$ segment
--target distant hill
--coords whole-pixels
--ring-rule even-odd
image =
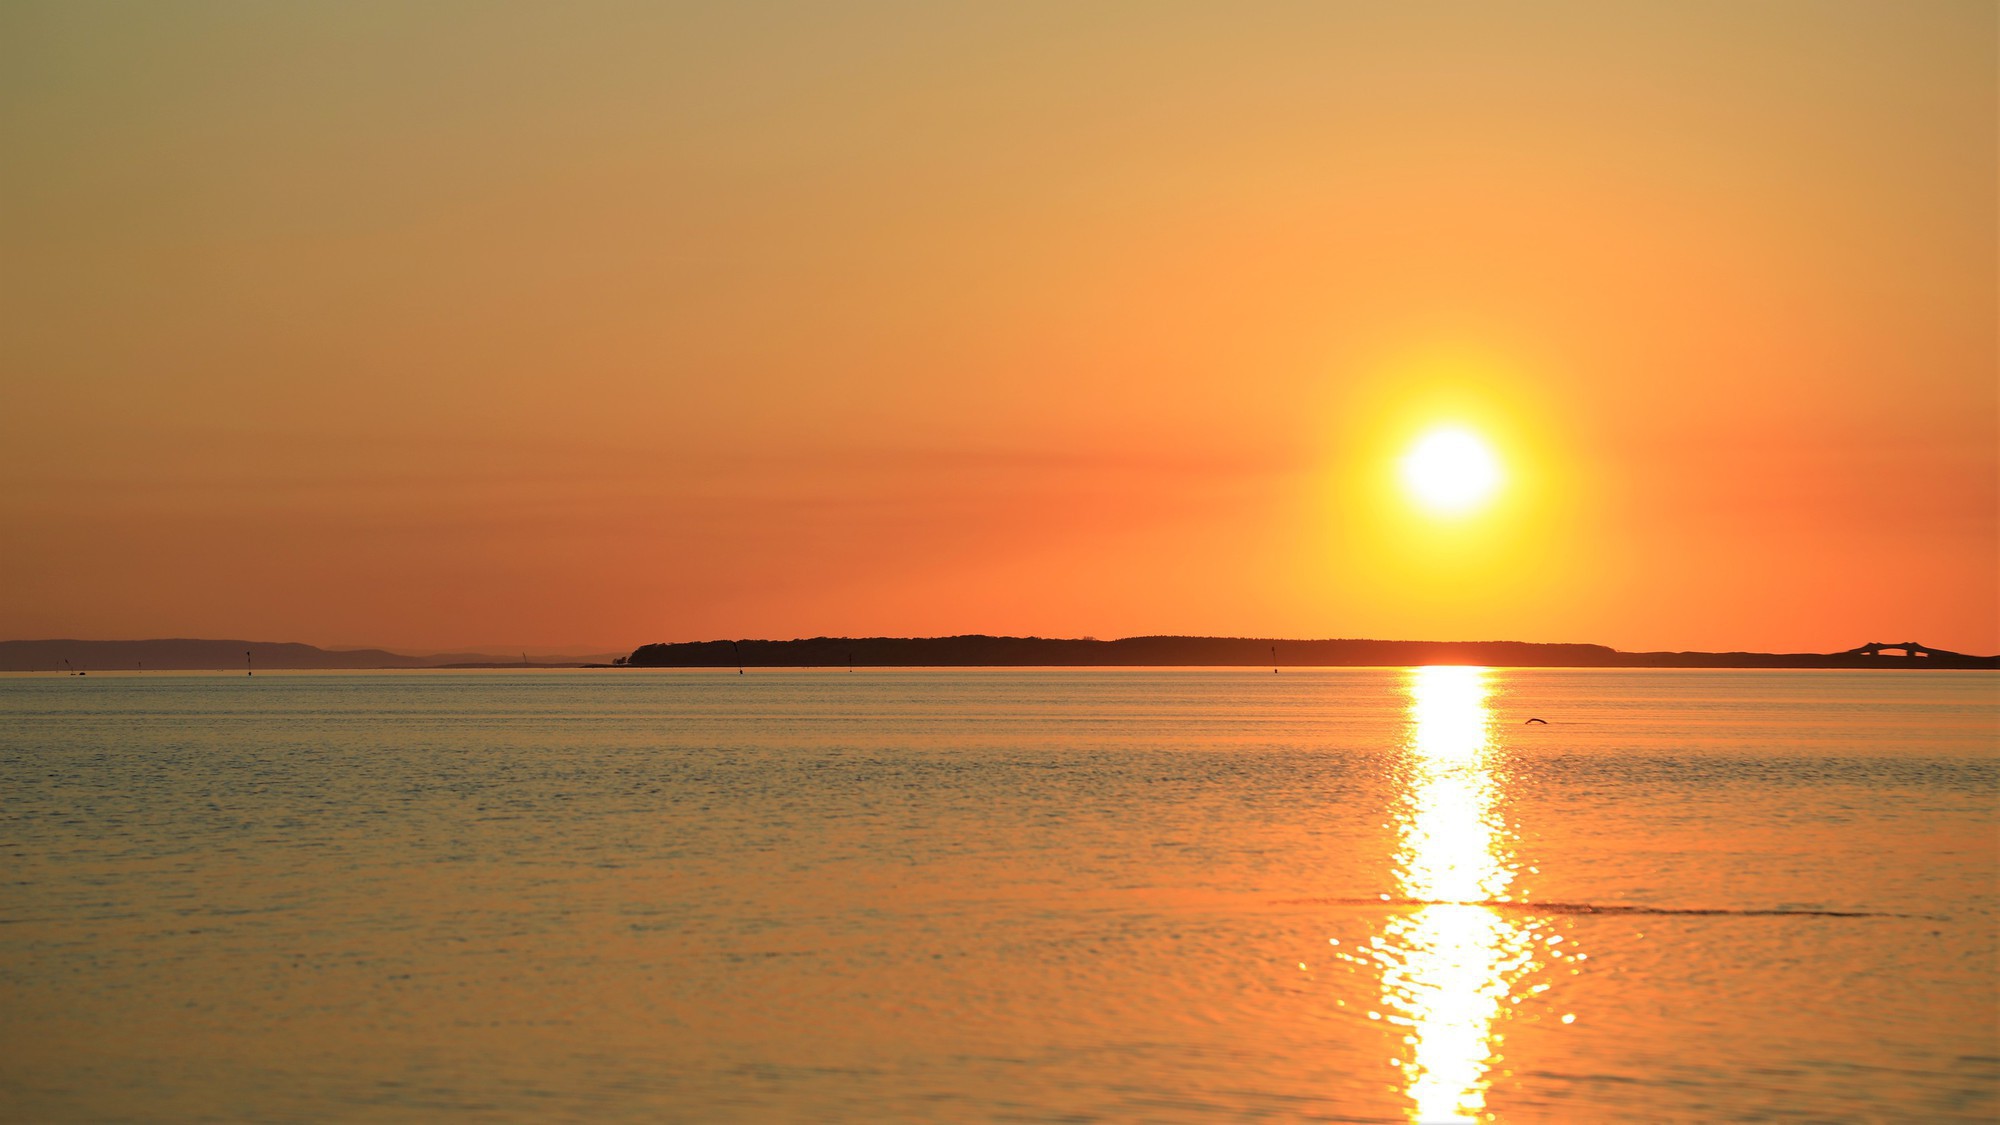
[[[1443,642],[1348,639],[1301,640],[1162,636],[1104,640],[969,635],[931,638],[816,638],[785,641],[753,640],[649,644],[636,649],[627,660],[632,667],[743,667],[1102,666],[1411,666],[1450,664],[1520,667],[2000,668],[2000,657],[1981,657],[1931,650],[1925,656],[1871,655],[1857,651],[1829,654],[1705,653],[1625,653],[1600,645],[1503,641]]]

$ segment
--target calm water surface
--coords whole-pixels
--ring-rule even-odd
[[[2000,677],[1985,673],[1437,670],[661,672],[0,676],[0,1118],[331,1119],[457,1113],[494,1118],[1603,1120],[1608,1119],[1992,1120],[2000,1111]]]

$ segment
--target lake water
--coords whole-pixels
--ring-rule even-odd
[[[1993,1120],[2000,1101],[2000,677],[1989,673],[1436,670],[629,671],[0,677],[0,1119],[315,1119],[386,1117],[772,1119]]]

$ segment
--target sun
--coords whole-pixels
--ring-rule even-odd
[[[1400,463],[1404,484],[1420,505],[1437,514],[1454,515],[1470,512],[1485,503],[1500,486],[1502,476],[1499,463],[1482,437],[1463,427],[1449,426],[1428,430],[1407,452]]]

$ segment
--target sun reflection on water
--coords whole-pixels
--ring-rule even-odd
[[[1516,868],[1498,806],[1501,785],[1493,763],[1488,674],[1483,668],[1425,667],[1410,672],[1412,729],[1405,761],[1405,791],[1395,814],[1399,836],[1395,874],[1402,899],[1425,903],[1388,921],[1381,955],[1383,1004],[1387,1018],[1407,1029],[1398,1061],[1413,1121],[1473,1121],[1484,1111],[1489,1069],[1499,1049],[1494,1027],[1515,982],[1536,967],[1533,935],[1485,903],[1508,899]]]

